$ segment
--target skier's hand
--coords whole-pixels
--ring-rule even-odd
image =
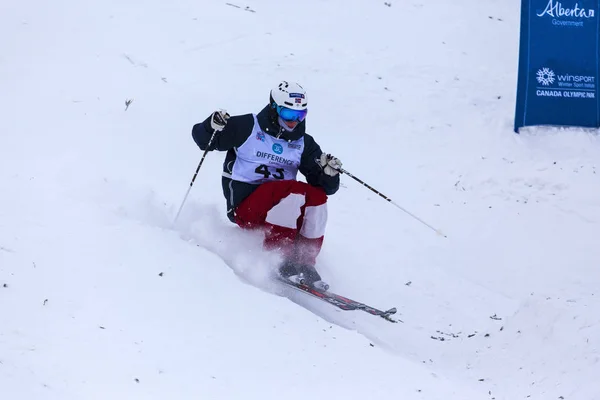
[[[215,131],[222,131],[225,127],[227,123],[227,121],[230,117],[226,110],[224,110],[214,111],[210,118],[210,122],[211,128]]]
[[[317,161],[323,170],[324,174],[331,176],[335,176],[339,173],[342,166],[342,162],[337,158],[329,154],[323,153]]]

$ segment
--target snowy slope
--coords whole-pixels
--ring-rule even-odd
[[[307,394],[349,399],[600,399],[600,353],[599,249],[600,195],[596,165],[600,151],[598,134],[575,130],[531,129],[516,137],[512,132],[516,79],[519,7],[517,0],[383,2],[310,0],[300,3],[255,0],[245,3],[213,1],[27,1],[2,6],[0,68],[0,188],[0,394],[6,399],[160,399],[305,398]],[[282,297],[265,278],[276,259],[260,250],[260,237],[239,230],[225,219],[220,183],[221,154],[209,154],[178,224],[170,225],[201,155],[190,136],[191,126],[220,106],[235,114],[261,110],[270,87],[282,79],[300,81],[310,93],[308,128],[324,149],[343,159],[344,167],[448,235],[440,237],[345,176],[339,193],[330,198],[328,232],[318,266],[335,291],[382,308],[396,306],[404,323],[394,325],[360,312],[344,313],[302,296]]]

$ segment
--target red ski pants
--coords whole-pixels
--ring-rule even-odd
[[[245,229],[265,229],[264,247],[281,251],[285,259],[302,264],[315,265],[317,256],[322,246],[327,218],[327,196],[322,188],[315,187],[303,182],[292,180],[272,181],[262,184],[236,208],[235,218],[238,225]]]

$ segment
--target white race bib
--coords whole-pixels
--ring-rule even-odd
[[[254,125],[252,133],[242,145],[235,150],[237,156],[233,168],[231,176],[233,180],[254,184],[258,184],[270,181],[279,180],[296,180],[298,170],[304,148],[304,139],[303,137],[298,140],[289,142],[283,139],[278,139],[262,131],[258,123],[256,115],[254,115]]]

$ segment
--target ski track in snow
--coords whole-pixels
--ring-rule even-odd
[[[508,380],[515,370],[528,377],[532,384],[552,380],[560,382],[564,373],[560,365],[564,359],[587,359],[590,367],[589,372],[581,371],[583,375],[593,379],[591,372],[600,357],[594,338],[600,337],[600,317],[585,317],[575,325],[563,320],[579,308],[600,309],[600,301],[578,303],[578,299],[541,299],[532,293],[532,299],[522,303],[508,298],[485,287],[458,276],[448,276],[441,267],[430,267],[431,278],[409,286],[414,290],[410,296],[397,296],[396,301],[402,313],[398,317],[404,321],[395,325],[358,311],[343,311],[304,294],[282,288],[269,278],[280,260],[278,255],[261,250],[262,236],[261,232],[246,232],[225,220],[217,207],[189,200],[176,226],[171,225],[175,206],[167,207],[149,193],[144,200],[129,206],[119,206],[115,212],[119,215],[159,229],[176,232],[182,240],[203,248],[218,256],[243,282],[275,295],[283,296],[331,323],[357,332],[374,344],[398,356],[403,356],[431,367],[441,368],[456,379],[465,379],[463,372],[452,372],[458,365],[468,370],[491,370],[502,364],[496,379],[499,383],[503,374]],[[512,354],[522,348],[541,345],[553,353],[551,358],[534,361],[535,353],[523,352],[519,358],[497,356],[497,349]],[[532,332],[521,327],[533,324],[548,329]],[[554,373],[540,376],[536,370],[549,368]],[[490,382],[494,391],[500,391],[502,384]],[[457,295],[469,287],[469,298]],[[465,318],[462,324],[455,323],[460,313]],[[350,293],[338,293],[362,301]],[[435,299],[446,299],[442,304]],[[579,335],[581,340],[572,340]],[[477,378],[485,380],[485,375]]]
[[[551,297],[532,292],[528,300],[517,300],[455,272],[449,275],[444,266],[448,261],[430,261],[427,266],[428,274],[419,277],[419,281],[398,283],[403,290],[391,291],[382,305],[365,298],[371,293],[361,290],[362,296],[353,294],[361,285],[346,285],[338,291],[336,283],[344,277],[332,275],[330,270],[335,261],[325,250],[318,260],[328,273],[333,291],[380,308],[397,306],[402,323],[393,324],[359,311],[343,311],[301,293],[283,290],[269,278],[279,260],[276,254],[261,250],[262,233],[244,231],[227,221],[219,205],[205,205],[193,198],[189,198],[176,226],[171,225],[177,204],[169,204],[152,191],[137,189],[123,182],[104,182],[97,185],[91,184],[83,193],[96,193],[90,198],[81,199],[92,204],[97,204],[120,219],[124,218],[163,231],[165,235],[175,234],[181,241],[206,249],[217,256],[245,283],[276,296],[283,296],[332,324],[361,334],[371,343],[397,356],[404,357],[460,381],[483,379],[493,392],[503,391],[503,379],[514,379],[515,373],[523,376],[513,384],[525,392],[530,386],[562,381],[566,371],[560,367],[564,358],[590,367],[581,371],[581,379],[591,378],[599,360],[597,337],[600,337],[600,318],[592,316],[588,311],[600,307],[600,303],[588,296]],[[418,264],[405,266],[407,276],[425,267]],[[532,346],[544,348],[546,356],[540,358],[538,352],[522,351]],[[369,289],[379,291],[388,286],[381,286]],[[495,379],[485,378],[493,370]],[[548,194],[540,194],[541,198],[547,198]],[[573,324],[569,319],[581,320]],[[526,326],[536,326],[533,331]]]
[[[176,232],[182,240],[203,248],[218,256],[244,283],[250,284],[260,289],[276,295],[284,295],[292,301],[334,324],[360,333],[370,340],[391,350],[395,347],[381,336],[380,331],[389,323],[373,316],[363,315],[361,311],[342,311],[309,296],[281,286],[270,278],[281,260],[276,252],[267,252],[262,250],[262,232],[251,232],[245,231],[223,219],[220,210],[213,206],[204,206],[192,201],[188,202],[176,225],[172,224],[173,212],[165,207],[158,207],[149,195],[149,201],[142,207],[136,205],[127,210],[121,206],[117,213],[153,227]],[[367,323],[374,319],[376,320],[374,324]],[[350,294],[340,293],[351,298]]]
[[[160,202],[151,192],[144,199],[129,206],[117,206],[116,214],[162,230],[175,232],[182,240],[203,248],[218,256],[243,282],[275,295],[283,296],[326,320],[343,328],[358,332],[371,342],[399,356],[403,356],[426,365],[434,364],[450,371],[462,362],[467,369],[493,367],[481,361],[474,365],[466,360],[477,355],[483,360],[485,354],[491,352],[490,359],[498,361],[492,348],[499,347],[505,351],[515,346],[513,340],[541,344],[553,349],[558,343],[553,339],[543,338],[549,334],[522,332],[518,327],[522,323],[534,321],[541,326],[560,325],[564,312],[545,302],[532,300],[521,304],[458,276],[448,276],[441,268],[431,267],[431,280],[421,280],[419,285],[410,285],[415,292],[410,296],[399,296],[397,300],[404,314],[397,316],[404,321],[395,325],[358,311],[342,311],[304,294],[283,288],[269,278],[280,260],[276,254],[262,251],[262,233],[244,231],[224,219],[220,210],[214,206],[204,206],[195,201],[189,201],[174,227],[172,221],[175,205],[168,207]],[[503,367],[528,372],[534,376],[536,368],[524,353],[522,360],[508,359]],[[589,343],[573,344],[563,350],[574,358],[590,349]],[[593,329],[588,333],[599,332],[600,319],[583,321],[581,329]],[[427,315],[427,326],[416,325],[412,317]],[[455,296],[466,287],[470,288],[468,298]],[[457,326],[457,316],[464,313],[465,322]],[[569,335],[578,332],[562,332],[560,336],[568,340]],[[495,315],[489,314],[490,304],[494,304]],[[443,345],[444,358],[436,358]],[[577,301],[572,300],[562,305],[571,306]],[[464,379],[461,373],[457,373],[455,379]],[[437,298],[447,299],[442,303],[435,302]],[[339,293],[352,298],[352,293]],[[560,363],[554,366],[559,372]],[[504,302],[505,308],[497,307]],[[429,347],[430,351],[422,351]]]

